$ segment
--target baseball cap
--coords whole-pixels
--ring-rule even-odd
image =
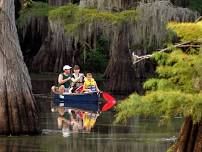
[[[68,66],[70,65],[66,65],[63,67],[63,71],[65,70],[69,70],[73,67]]]

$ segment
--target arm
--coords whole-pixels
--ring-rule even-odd
[[[78,82],[83,76],[84,78],[84,74],[80,74],[79,77],[70,79],[73,80],[71,81],[75,83]]]
[[[75,83],[78,81],[79,81],[80,77],[76,78],[71,78],[71,81]]]
[[[58,78],[58,82],[59,84],[63,84],[68,81],[72,79],[70,77],[66,79],[63,80],[63,77],[61,73]]]

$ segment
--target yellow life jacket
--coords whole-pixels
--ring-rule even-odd
[[[88,79],[85,80],[84,85],[86,89],[90,89],[92,91],[96,91],[96,83],[94,79],[92,78],[90,82]]]

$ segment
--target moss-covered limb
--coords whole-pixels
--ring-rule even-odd
[[[27,21],[30,21],[28,20],[32,17],[44,17],[44,16],[48,17],[48,15],[49,11],[53,9],[54,7],[49,6],[47,3],[39,2],[32,2],[31,4],[20,11],[20,15],[18,19],[17,20],[17,25],[18,27],[22,27],[22,26],[26,25]]]
[[[95,23],[96,22],[102,24],[99,26],[109,26],[114,24],[119,23],[130,20],[136,21],[137,14],[136,10],[128,10],[126,11],[113,13],[108,11],[99,11],[95,9],[87,8],[82,8],[78,6],[74,5],[70,4],[72,5],[68,5],[57,8],[49,12],[49,19],[51,20],[55,20],[59,21],[63,23],[66,30],[69,31],[73,31],[79,27],[80,27],[85,24]]]

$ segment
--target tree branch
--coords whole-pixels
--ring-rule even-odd
[[[177,44],[167,48],[161,49],[157,52],[164,52],[172,49],[173,48],[177,48],[188,47],[192,47],[199,48],[200,46],[201,45],[196,45],[190,44],[193,42],[191,41],[187,41],[189,42],[185,42]],[[145,59],[151,58],[153,55],[154,54],[151,54],[140,56],[134,54],[134,52],[133,50],[132,56],[133,64],[135,64]]]
[[[195,21],[196,22],[198,22],[202,20],[202,16],[198,17]]]

